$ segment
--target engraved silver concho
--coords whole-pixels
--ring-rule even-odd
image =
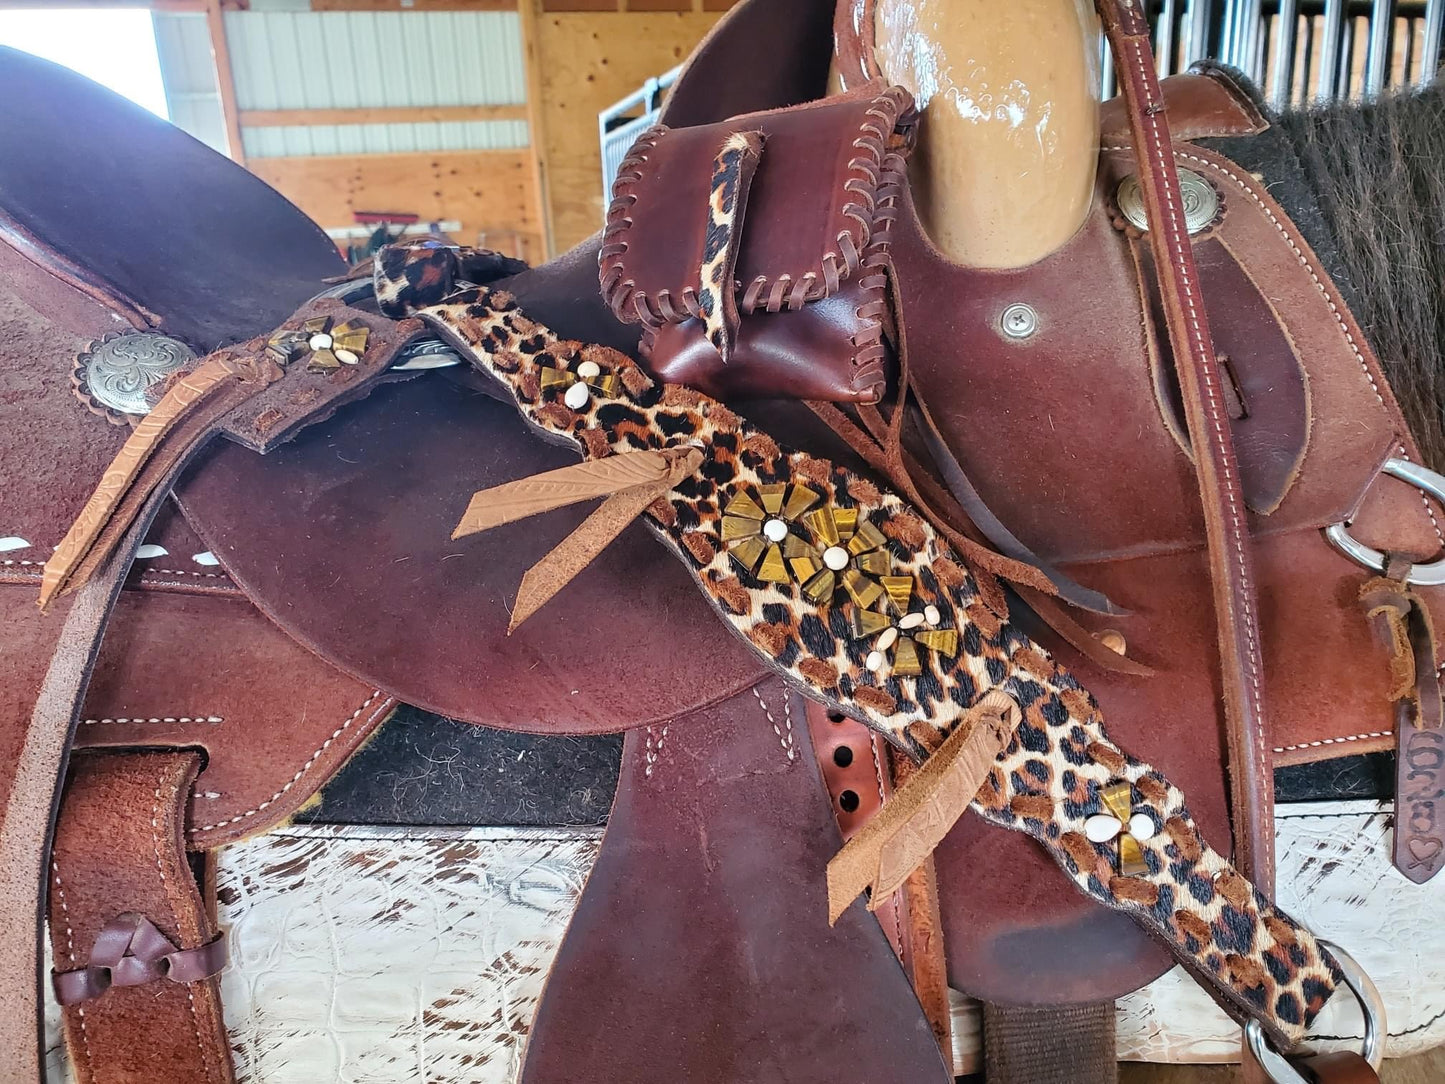
[[[186,344],[172,337],[149,331],[133,331],[112,334],[92,343],[87,351],[78,356],[74,376],[77,394],[94,409],[122,416],[144,416],[153,408],[146,395],[148,389],[189,366],[196,356]],[[113,419],[124,422],[124,417]]]
[[[1212,224],[1220,208],[1220,197],[1212,184],[1197,172],[1179,168],[1180,193],[1186,220],[1186,229],[1191,236],[1199,233]],[[1130,174],[1120,183],[1115,197],[1120,211],[1130,224],[1142,232],[1147,232],[1149,227],[1142,190],[1137,175]]]

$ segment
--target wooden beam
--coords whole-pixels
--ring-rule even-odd
[[[540,0],[520,0],[518,9],[527,87],[527,99],[533,184],[545,258],[550,259],[554,254],[555,235],[547,160],[547,143],[544,120],[543,86],[538,26]]]
[[[240,111],[239,122],[242,127],[304,126],[511,120],[525,120],[528,116],[527,105],[498,105],[438,106],[371,108],[250,110]]]
[[[227,140],[230,157],[239,164],[245,165],[245,154],[240,125],[233,72],[220,0],[205,0],[205,10],[219,95],[227,132]]]

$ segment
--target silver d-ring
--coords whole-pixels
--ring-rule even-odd
[[[1359,1001],[1364,1019],[1365,1031],[1361,1055],[1377,1073],[1383,1060],[1383,1045],[1386,1032],[1386,1016],[1383,1000],[1373,981],[1350,955],[1332,942],[1319,939],[1318,943],[1338,962],[1346,984]],[[1246,1025],[1245,1034],[1251,1052],[1274,1084],[1312,1084],[1309,1080],[1282,1055],[1271,1046],[1259,1021],[1251,1019]]]
[[[1381,468],[1382,472],[1411,484],[1445,507],[1445,476],[1408,460],[1393,458],[1386,461]],[[1385,554],[1356,540],[1349,534],[1347,521],[1328,526],[1324,532],[1328,541],[1347,557],[1374,571],[1384,572],[1386,564]],[[1414,565],[1406,579],[1409,584],[1422,586],[1445,586],[1445,558],[1431,563]]]

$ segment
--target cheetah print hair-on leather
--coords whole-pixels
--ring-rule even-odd
[[[523,314],[508,294],[472,287],[460,289],[438,303],[412,308],[404,276],[386,278],[396,260],[379,260],[378,292],[391,316],[418,315],[468,352],[478,370],[501,381],[528,422],[552,438],[565,437],[586,457],[694,444],[704,450],[703,466],[648,510],[653,531],[683,560],[721,616],[782,674],[812,697],[905,744],[910,724],[924,723],[944,736],[988,690],[1001,689],[1021,705],[1023,720],[972,804],[991,823],[1027,833],[1042,844],[1079,888],[1101,903],[1127,913],[1153,931],[1232,1015],[1258,1019],[1285,1049],[1299,1041],[1342,979],[1338,966],[1310,933],[1284,914],[1201,839],[1182,794],[1157,769],[1130,757],[1109,740],[1098,704],[1046,651],[983,606],[973,576],[925,521],[897,497],[862,477],[806,454],[787,450],[721,403],[686,388],[655,383],[634,361],[611,349],[564,340]],[[941,627],[958,630],[957,654],[921,650],[917,677],[868,670],[869,644],[852,638],[852,602],[841,592],[818,606],[806,600],[798,583],[762,582],[734,562],[722,534],[723,509],[735,497],[778,483],[803,483],[839,509],[855,509],[880,529],[893,571],[916,581],[910,611],[936,606]],[[1132,786],[1132,812],[1147,815],[1156,832],[1140,845],[1146,869],[1133,877],[1116,873],[1122,836],[1104,844],[1089,842],[1084,822],[1108,811],[1101,792],[1122,782]],[[579,410],[564,405],[562,383],[543,384],[543,369],[575,369],[589,361],[617,379],[615,396],[593,393]]]
[[[762,152],[763,136],[758,132],[736,132],[727,138],[714,161],[709,193],[709,214],[700,267],[698,300],[706,337],[727,363],[730,359],[740,323],[734,278],[734,270],[742,232],[742,222],[749,188]]]

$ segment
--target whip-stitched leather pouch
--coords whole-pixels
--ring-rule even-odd
[[[600,256],[602,293],[620,320],[642,324],[641,355],[658,378],[695,387],[722,398],[791,397],[841,402],[877,402],[888,383],[886,240],[895,211],[915,116],[907,92],[875,83],[862,92],[692,128],[654,127],[640,136],[619,169]]]

